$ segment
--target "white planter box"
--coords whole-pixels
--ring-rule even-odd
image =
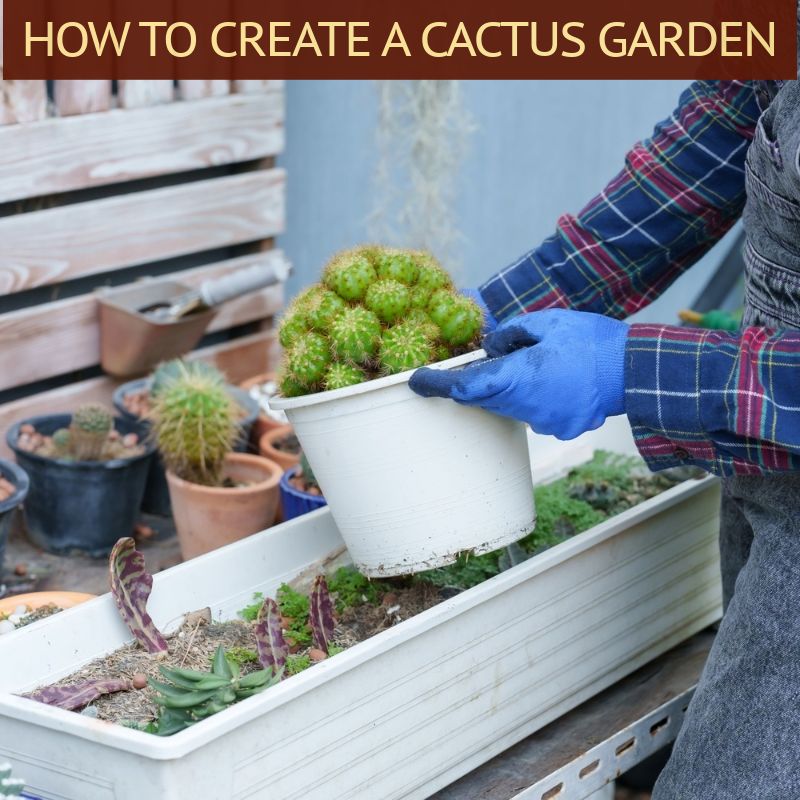
[[[22,699],[12,695],[67,675],[86,662],[122,645],[129,637],[108,594],[0,639],[0,761],[8,759],[36,792],[49,800],[382,800],[423,799],[711,623],[721,615],[717,542],[719,485],[712,479],[687,482],[323,663],[174,737],[158,738]],[[166,628],[184,612],[211,604],[215,617],[230,618],[259,590],[273,592],[278,585],[341,550],[342,542],[328,511],[324,509],[156,575],[150,608],[157,624]],[[593,436],[603,446],[618,443],[627,441],[606,431]],[[562,449],[570,461],[591,436]]]

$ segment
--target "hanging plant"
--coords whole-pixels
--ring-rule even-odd
[[[379,241],[431,251],[452,266],[455,246],[460,238],[454,208],[458,175],[474,125],[464,105],[462,88],[459,81],[443,80],[417,80],[413,81],[378,81],[379,105],[377,140],[379,153],[375,179],[376,199],[370,227],[373,237]]]

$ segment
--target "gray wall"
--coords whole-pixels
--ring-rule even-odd
[[[575,212],[621,168],[627,147],[650,133],[655,123],[670,114],[685,83],[673,81],[599,81],[543,82],[464,82],[465,103],[476,125],[460,180],[456,213],[463,240],[458,257],[461,285],[476,285],[550,234],[560,213]],[[298,81],[287,83],[287,150],[280,162],[288,169],[288,231],[280,243],[296,267],[290,291],[315,280],[322,265],[333,251],[368,240],[366,220],[372,207],[377,97],[374,83],[367,81]],[[673,323],[675,311],[691,301],[722,253],[718,247],[639,318]]]

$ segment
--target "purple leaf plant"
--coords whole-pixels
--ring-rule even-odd
[[[72,685],[44,687],[26,695],[28,698],[45,704],[72,711],[83,707],[101,696],[117,692],[132,690],[134,684],[128,679],[121,678],[119,679],[103,679],[86,681]]]
[[[335,625],[333,614],[333,608],[326,580],[323,575],[317,575],[314,582],[310,596],[310,608],[309,621],[314,645],[328,655]]]
[[[152,589],[153,579],[146,569],[143,554],[135,548],[135,539],[129,537],[119,539],[113,549],[109,560],[111,592],[124,622],[138,642],[151,654],[164,653],[168,650],[167,643],[146,610],[146,605]]]
[[[260,664],[265,669],[271,669],[276,673],[283,670],[286,664],[289,648],[283,636],[280,611],[276,601],[267,597],[260,608],[254,630]]]

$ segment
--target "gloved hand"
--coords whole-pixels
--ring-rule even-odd
[[[482,332],[485,335],[495,330],[498,324],[485,302],[479,290],[470,288],[461,289],[461,294],[476,302],[480,307],[483,313],[484,321]]]
[[[495,413],[527,422],[535,432],[567,440],[599,427],[607,417],[624,413],[624,355],[629,326],[623,322],[592,313],[557,309],[552,309],[518,316],[502,323],[483,340],[489,358],[459,370],[419,369],[411,377],[410,388],[422,396],[450,397],[460,403],[478,406]]]

